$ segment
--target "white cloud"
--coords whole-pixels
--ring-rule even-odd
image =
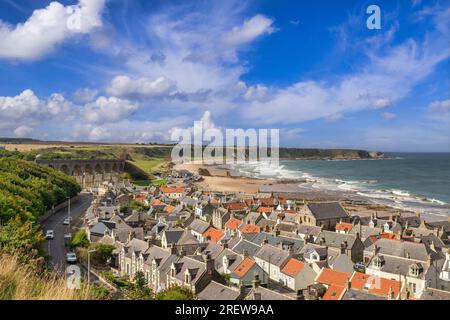
[[[81,112],[85,120],[89,123],[107,123],[116,122],[122,120],[126,118],[132,114],[138,109],[139,105],[136,103],[114,97],[98,97],[95,102],[92,102],[85,105]]]
[[[444,114],[449,112],[450,110],[450,99],[445,100],[440,101],[438,100],[433,102],[429,104],[428,108],[430,112],[444,113]]]
[[[55,1],[50,3],[46,8],[35,10],[26,22],[12,26],[0,20],[0,58],[28,60],[33,60],[41,58],[53,50],[58,45],[77,34],[86,34],[102,25],[101,14],[104,6],[105,0],[80,0],[77,5],[65,6],[60,3]]]
[[[224,36],[223,40],[226,45],[236,46],[248,43],[261,36],[265,34],[271,34],[277,30],[273,27],[273,20],[263,15],[259,14],[247,20],[240,26],[236,26],[229,32]]]
[[[20,138],[27,137],[33,132],[33,130],[32,128],[25,125],[24,125],[17,127],[14,131],[15,136]]]
[[[85,103],[90,102],[95,99],[98,93],[98,90],[86,88],[82,88],[84,89],[80,89],[74,92],[73,97],[73,99],[77,102],[81,103]]]
[[[377,109],[382,109],[388,107],[392,104],[392,101],[388,98],[382,98],[375,100],[373,103],[373,107]]]
[[[129,77],[124,75],[120,75],[115,77],[112,81],[107,91],[112,95],[120,97],[145,98],[163,97],[168,95],[175,87],[174,82],[164,77],[159,77],[153,80],[144,77],[137,79],[132,79]]]

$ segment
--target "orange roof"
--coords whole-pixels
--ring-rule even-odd
[[[184,191],[184,187],[160,187],[160,191],[164,193],[183,193]]]
[[[336,231],[350,231],[353,227],[354,226],[350,223],[345,223],[341,222],[341,223],[336,224]]]
[[[351,273],[341,272],[337,271],[327,268],[323,268],[318,277],[316,280],[318,282],[329,286],[333,285],[344,286],[346,282],[350,279],[351,275]]]
[[[264,207],[260,206],[262,207],[258,207],[257,211],[261,213],[265,213],[272,212],[272,208],[270,207]]]
[[[380,233],[380,238],[394,240],[399,240],[399,236],[396,235],[392,233]]]
[[[243,222],[242,221],[236,218],[230,218],[225,224],[225,228],[227,228],[233,230],[238,229],[239,225]]]
[[[205,238],[207,238],[209,237],[212,242],[216,243],[224,236],[224,232],[213,227],[210,227],[204,232],[202,236]]]
[[[169,205],[167,205],[164,209],[165,212],[170,213],[175,209],[175,206]]]
[[[394,294],[394,297],[398,297],[401,287],[401,282],[399,281],[383,278],[374,275],[364,274],[359,272],[355,272],[351,280],[351,286],[352,288],[361,290],[366,289],[370,293],[380,295],[387,297],[391,289]]]
[[[167,205],[158,199],[155,199],[151,202],[151,206],[162,206]]]
[[[239,277],[241,277],[245,275],[255,264],[255,261],[247,257],[235,268],[236,269],[232,272]]]
[[[296,259],[292,258],[291,258],[281,271],[289,276],[294,277],[299,273],[304,266],[304,263]]]
[[[259,233],[259,227],[253,224],[248,224],[246,225],[239,230],[243,233]]]
[[[229,210],[243,210],[247,208],[247,205],[245,203],[239,202],[233,202],[235,203],[230,203],[224,204],[225,208],[227,208]]]
[[[336,285],[331,285],[327,290],[324,295],[322,299],[325,300],[339,300],[342,298],[344,291],[345,293],[345,288],[344,286]]]
[[[269,206],[274,205],[274,198],[257,198],[256,200],[260,202],[262,205]]]

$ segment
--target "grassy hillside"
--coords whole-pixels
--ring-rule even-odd
[[[39,165],[35,163],[8,157],[3,153],[3,158],[0,154],[0,219],[3,224],[10,219],[17,216],[24,220],[34,220],[45,213],[54,206],[64,201],[69,197],[73,197],[81,190],[75,179],[48,167]]]
[[[17,254],[2,253],[0,250],[0,300],[83,300],[102,299],[106,298],[106,292],[96,287],[89,287],[82,283],[79,290],[75,290],[69,289],[65,279],[57,277],[55,274],[38,267],[23,263]]]

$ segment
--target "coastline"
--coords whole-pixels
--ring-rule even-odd
[[[448,219],[450,215],[450,206],[443,207],[430,203],[428,210],[423,209],[419,203],[411,203],[407,205],[407,201],[400,201],[401,195],[390,197],[373,197],[361,191],[353,190],[347,190],[336,188],[318,187],[313,177],[308,178],[302,177],[282,177],[280,179],[260,177],[256,177],[250,174],[245,174],[241,171],[221,165],[213,164],[183,163],[174,165],[174,170],[186,170],[198,175],[200,170],[207,175],[201,174],[203,181],[196,183],[199,188],[206,191],[227,192],[231,192],[252,195],[262,192],[272,193],[275,195],[284,195],[294,199],[310,201],[341,201],[349,212],[356,211],[368,216],[377,210],[378,216],[388,216],[400,213],[403,215],[415,215],[419,212],[426,221],[440,221]]]

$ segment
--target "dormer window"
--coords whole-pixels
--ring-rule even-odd
[[[414,264],[410,266],[409,271],[410,275],[415,277],[419,276],[420,270],[419,266],[415,264]]]
[[[390,230],[390,227],[388,223],[386,222],[384,225],[384,231],[387,232]]]
[[[373,221],[374,220],[370,220],[369,225],[370,228],[374,228],[375,226],[375,225]]]

